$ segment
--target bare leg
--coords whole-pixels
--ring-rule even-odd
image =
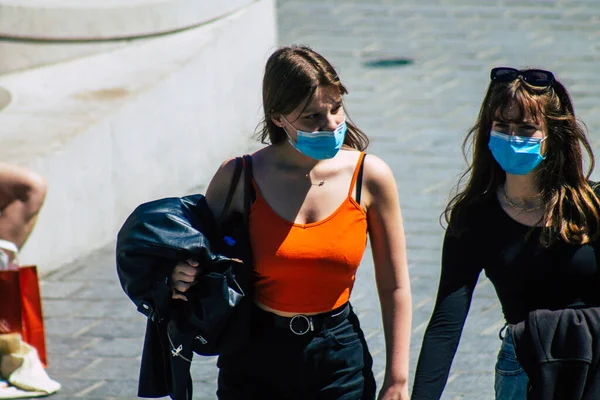
[[[47,188],[45,180],[39,175],[27,169],[12,165],[0,163],[0,239],[11,241],[20,249],[25,243],[32,231],[45,198]]]

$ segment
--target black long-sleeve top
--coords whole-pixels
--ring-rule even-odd
[[[459,234],[453,233],[452,222],[445,235],[442,254],[442,269],[435,307],[424,337],[415,376],[411,400],[439,400],[446,384],[452,361],[456,352],[479,274],[483,270],[494,286],[502,307],[505,319],[510,325],[524,320],[530,311],[538,309],[561,309],[576,306],[600,306],[600,241],[584,245],[571,245],[559,240],[548,248],[543,247],[539,240],[541,229],[522,225],[507,215],[494,195],[469,212],[465,219],[467,229]]]

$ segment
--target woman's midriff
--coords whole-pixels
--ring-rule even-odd
[[[254,302],[256,306],[265,311],[284,317],[292,317],[296,315],[301,314],[309,316],[311,315],[315,315],[331,311],[330,309],[325,310],[318,312],[289,312],[276,310],[269,307],[255,300]]]

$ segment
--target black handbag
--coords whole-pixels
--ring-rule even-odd
[[[214,235],[210,240],[212,251],[225,257],[204,270],[197,278],[197,283],[186,294],[188,300],[175,308],[167,329],[173,352],[178,351],[181,340],[173,340],[175,334],[181,339],[181,335],[193,337],[191,348],[198,355],[218,355],[238,351],[247,344],[250,331],[250,317],[252,301],[252,258],[248,230],[248,215],[251,199],[251,158],[246,156],[236,159],[236,166],[224,207]],[[242,172],[245,171],[244,188],[244,212],[229,214],[229,209]],[[187,358],[185,354],[179,353],[182,357]]]

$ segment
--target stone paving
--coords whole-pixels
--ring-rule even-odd
[[[465,132],[475,120],[493,66],[539,67],[552,70],[571,92],[577,114],[587,125],[593,148],[600,155],[600,29],[600,3],[596,0],[291,0],[280,0],[278,4],[279,44],[308,44],[333,62],[350,92],[346,99],[348,114],[372,139],[369,151],[387,160],[397,179],[405,224],[414,306],[411,354],[411,383],[423,333],[431,313],[439,275],[439,262],[443,233],[438,218],[464,165],[460,148]],[[113,248],[110,246],[41,279],[50,357],[49,373],[65,386],[53,399],[135,399],[145,320],[122,292],[116,277]],[[481,276],[443,400],[482,400],[493,399],[493,367],[499,343],[497,333],[504,321],[491,283]],[[352,300],[358,312],[375,360],[375,371],[380,384],[383,375],[384,349],[378,301],[373,280],[373,265],[368,251],[361,266]],[[215,399],[216,359],[196,357],[192,367],[196,399]]]

